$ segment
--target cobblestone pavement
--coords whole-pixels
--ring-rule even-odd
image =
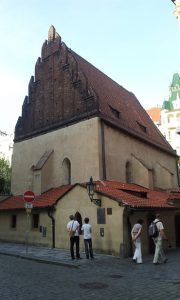
[[[112,300],[116,299],[127,300],[133,299],[134,300],[148,299],[159,300],[180,300],[180,250],[169,250],[167,254],[168,256],[168,263],[155,266],[152,263],[152,256],[145,256],[143,264],[134,264],[131,258],[124,259],[105,255],[95,254],[95,259],[91,261],[86,259],[84,253],[82,253],[83,260],[71,261],[69,255],[69,251],[39,247],[28,247],[28,253],[26,253],[26,249],[24,245],[8,244],[0,243],[0,299],[3,300],[60,300],[88,300],[93,298],[96,300]]]

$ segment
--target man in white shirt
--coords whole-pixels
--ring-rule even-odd
[[[160,220],[160,214],[158,213],[156,213],[156,216],[154,221],[152,222],[156,223],[156,224],[158,231],[158,236],[154,238],[153,238],[155,246],[155,252],[153,261],[154,265],[158,265],[160,262],[166,263],[168,259],[166,257],[163,248],[163,240],[167,240],[167,238],[164,232],[164,228],[163,224]]]
[[[73,215],[71,215],[69,216],[70,220],[67,225],[67,231],[69,232],[70,238],[70,248],[71,258],[74,259],[75,259],[74,252],[74,243],[76,246],[76,257],[77,259],[81,259],[79,251],[79,227],[80,225],[77,220],[76,221]]]
[[[81,227],[84,237],[84,241],[86,257],[88,260],[90,255],[91,259],[95,258],[94,257],[93,255],[92,242],[92,227],[89,223],[89,218],[86,217],[84,220],[85,223],[83,224],[82,229]]]

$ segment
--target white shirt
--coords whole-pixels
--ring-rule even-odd
[[[164,227],[162,223],[159,219],[156,219],[152,222],[156,223],[157,228],[159,232],[159,235],[157,236],[162,237],[160,235],[160,231],[165,229],[164,228]]]
[[[84,238],[85,239],[91,239],[92,237],[91,232],[92,234],[92,226],[89,224],[85,224],[87,223],[83,224],[82,228],[81,228],[83,232]]]
[[[79,229],[80,223],[79,225],[78,221],[74,220],[72,220],[68,222],[67,226],[67,230],[71,230],[75,231],[75,235],[74,233],[75,236],[79,236],[78,227]]]
[[[142,229],[142,225],[138,223],[136,223],[133,227],[131,233],[133,236],[136,236],[140,229],[141,230]],[[135,240],[139,242],[141,241],[141,235]]]

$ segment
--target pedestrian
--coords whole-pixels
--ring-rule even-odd
[[[89,223],[89,219],[87,216],[84,220],[84,224],[83,224],[81,229],[82,229],[83,234],[84,238],[84,242],[86,258],[89,259],[90,256],[92,260],[94,258],[93,254],[92,243],[92,227]]]
[[[70,247],[71,259],[75,260],[74,249],[74,244],[76,247],[76,259],[81,259],[79,251],[79,224],[77,220],[75,220],[74,215],[70,215],[69,218],[70,220],[67,225],[67,229],[70,237]]]
[[[143,263],[142,262],[142,258],[141,243],[141,236],[143,220],[141,219],[139,219],[133,227],[131,232],[132,240],[134,244],[135,248],[133,259],[133,261],[139,264]]]
[[[163,247],[163,240],[167,240],[167,238],[164,231],[164,227],[163,224],[160,219],[160,214],[156,212],[155,219],[153,222],[156,224],[158,230],[158,234],[156,238],[155,236],[153,239],[155,246],[155,250],[153,262],[154,265],[157,265],[162,262],[165,263],[166,263],[168,259],[166,258]]]

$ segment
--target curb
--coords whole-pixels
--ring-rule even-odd
[[[78,269],[79,267],[78,265],[74,265],[62,262],[49,260],[37,258],[36,257],[26,256],[13,253],[3,252],[0,251],[0,255],[12,256],[18,258],[34,261],[40,263],[50,264],[55,265],[63,266],[65,267]]]

